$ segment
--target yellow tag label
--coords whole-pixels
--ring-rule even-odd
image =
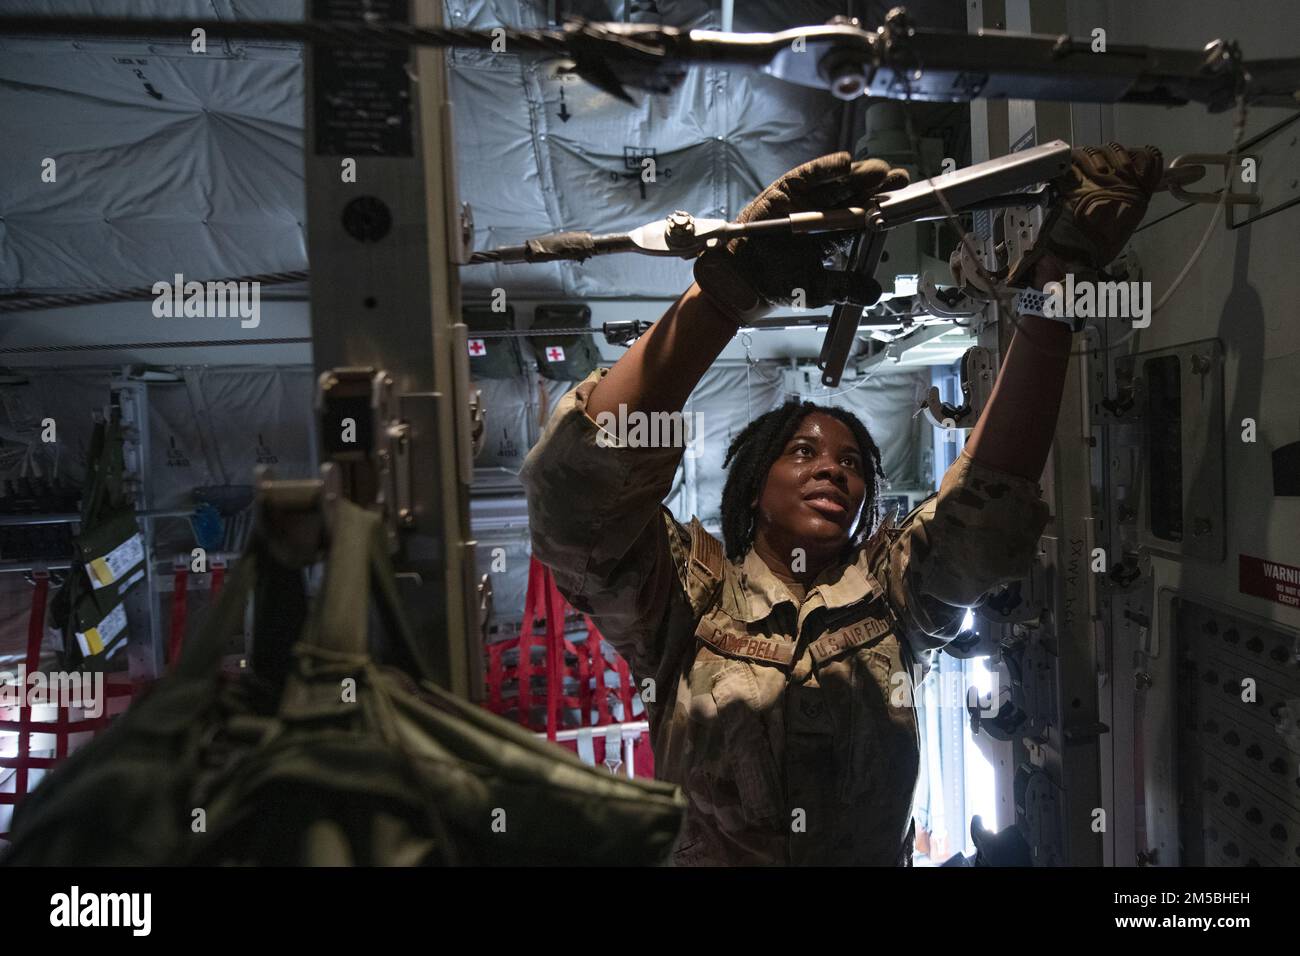
[[[113,579],[113,573],[105,559],[101,557],[93,560],[90,564],[89,567],[93,575],[100,586],[108,585]]]
[[[95,625],[90,627],[83,632],[77,632],[76,636],[84,654],[88,656],[99,654],[126,629],[128,623],[124,604],[119,604]]]

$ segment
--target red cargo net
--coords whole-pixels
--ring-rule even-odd
[[[567,614],[579,614],[564,600],[548,568],[532,557],[520,637],[487,644],[486,699],[483,706],[497,715],[512,716],[522,725],[556,740],[558,733],[578,727],[603,727],[618,722],[611,700],[618,702],[622,722],[632,722],[633,690],[628,663],[611,649],[612,663],[605,658],[602,636],[588,615],[581,614],[587,634],[579,644],[564,637]],[[634,743],[636,775],[653,776],[649,753],[648,734],[642,733]],[[591,734],[595,761],[612,767],[621,757],[612,753],[605,759],[605,734]],[[538,695],[532,686],[535,675],[544,677],[545,691]],[[577,710],[578,724],[562,727],[563,717]],[[577,740],[560,740],[560,745],[579,752]],[[616,687],[607,686],[607,672],[616,674]],[[533,717],[534,708],[545,708],[544,720]],[[508,665],[506,655],[516,650],[517,662]],[[566,693],[566,684],[577,690]],[[534,661],[534,649],[541,652]]]
[[[106,673],[104,690],[103,711],[99,717],[71,720],[71,707],[58,704],[55,720],[33,720],[31,707],[0,707],[0,731],[17,735],[17,753],[12,757],[0,755],[0,770],[13,769],[15,786],[12,792],[0,792],[0,805],[18,805],[30,790],[30,771],[34,769],[47,771],[69,755],[69,737],[74,734],[97,734],[105,730],[115,713],[111,703],[114,698],[129,698],[138,689],[129,683],[115,682]],[[29,619],[24,677],[38,671],[49,585],[49,573],[39,571],[34,573],[35,585]],[[54,736],[54,757],[32,757],[32,736],[39,735]],[[21,700],[26,703],[26,684],[18,689]],[[7,838],[8,832],[0,832],[0,839]]]

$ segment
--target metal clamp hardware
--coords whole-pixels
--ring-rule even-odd
[[[623,765],[623,736],[621,726],[611,726],[605,732],[605,754],[604,763],[611,774],[616,774]],[[624,715],[624,720],[630,720],[630,715]]]
[[[961,387],[963,403],[956,407],[941,401],[938,388],[932,386],[922,407],[932,426],[943,429],[973,428],[992,391],[993,385],[993,355],[990,349],[976,346],[966,350],[961,359]]]
[[[652,324],[649,320],[620,320],[602,323],[602,333],[607,343],[613,346],[629,346],[650,328]]]
[[[391,547],[396,549],[398,530],[415,525],[411,490],[410,425],[398,416],[392,377],[386,372],[369,368],[339,368],[322,373],[318,381],[317,410],[321,425],[322,457],[336,467],[339,493],[360,505],[380,511],[384,516]]]
[[[470,263],[544,262],[562,260],[584,261],[592,256],[625,253],[692,259],[714,246],[738,237],[782,236],[833,233],[853,233],[847,272],[872,280],[880,262],[888,231],[914,222],[944,219],[950,214],[990,209],[1004,210],[1021,233],[1035,207],[1051,200],[1052,189],[1038,184],[1049,182],[1070,169],[1070,146],[1057,140],[872,197],[864,206],[796,213],[774,219],[741,223],[699,218],[681,210],[626,232],[598,235],[585,232],[566,232],[533,238],[521,245],[478,251],[471,256]],[[834,306],[817,362],[825,387],[837,387],[853,348],[864,310],[879,299],[879,285],[869,301],[842,301]],[[992,289],[979,293],[964,289],[973,298],[994,297]],[[976,275],[973,265],[964,274]],[[1032,193],[1019,191],[1038,186]]]
[[[481,389],[472,387],[469,399],[469,419],[471,424],[470,433],[472,452],[473,457],[477,458],[481,452],[484,445],[486,429],[486,410],[484,406]]]
[[[1228,191],[1226,197],[1220,192],[1190,191],[1172,177],[1166,179],[1169,192],[1176,198],[1185,203],[1217,204],[1223,202],[1234,204],[1258,206],[1261,202],[1261,196],[1252,194]],[[1232,179],[1232,172],[1229,168],[1230,155],[1218,153],[1189,153],[1175,157],[1169,164],[1169,169],[1180,169],[1206,165],[1215,165],[1223,168],[1225,177],[1225,190]]]
[[[927,313],[942,318],[972,319],[983,314],[983,304],[973,308],[974,302],[961,288],[952,287],[940,288],[929,273],[922,273],[917,290]]]

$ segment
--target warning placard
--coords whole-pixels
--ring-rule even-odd
[[[413,49],[354,45],[317,45],[312,52],[316,154],[324,156],[365,156],[410,157],[413,150],[411,79],[406,66],[413,56]],[[314,20],[356,22],[372,17],[379,21],[408,22],[409,0],[314,0],[311,9]]]
[[[1239,592],[1268,599],[1284,605],[1300,607],[1300,567],[1272,562],[1262,558],[1241,554],[1239,558]]]

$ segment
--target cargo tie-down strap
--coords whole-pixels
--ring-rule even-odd
[[[177,562],[174,570],[170,636],[168,652],[168,661],[171,665],[178,660],[184,638],[187,622],[188,585],[189,569],[187,563]]]
[[[169,666],[173,666],[179,658],[188,625],[188,585],[190,573],[189,567],[184,559],[178,559],[174,569],[172,605],[167,659]],[[210,572],[210,588],[208,605],[213,607],[219,596],[224,583],[225,569],[224,563],[213,562]]]

